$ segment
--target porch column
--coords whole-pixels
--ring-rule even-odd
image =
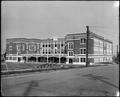
[[[79,57],[79,63],[81,63],[81,57]]]
[[[26,56],[26,62],[28,62],[28,56]]]
[[[60,58],[60,53],[59,56],[59,65],[61,63]]]
[[[38,56],[36,56],[36,62],[38,62]]]
[[[59,65],[61,62],[61,55],[60,57],[61,51],[61,41],[60,44],[60,48],[59,59]]]
[[[69,64],[69,58],[67,58],[67,60],[66,64]]]
[[[47,64],[48,62],[48,53],[47,55]]]

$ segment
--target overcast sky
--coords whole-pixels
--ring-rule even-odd
[[[118,7],[116,6],[114,1],[2,1],[1,8],[1,36],[2,42],[1,46],[3,52],[5,49],[6,38],[35,38],[39,39],[57,37],[64,37],[66,34],[71,33],[86,32],[86,27],[84,26],[89,25],[90,27],[90,31],[91,31],[99,35],[101,35],[110,40],[113,41],[114,45],[116,45],[119,41],[119,14]]]

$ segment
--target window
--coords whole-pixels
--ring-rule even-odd
[[[74,58],[74,62],[79,62],[79,58]]]
[[[9,60],[12,60],[12,57],[9,57]]]
[[[56,55],[57,51],[55,48],[55,53]]]
[[[100,47],[103,47],[103,41],[100,41]]]
[[[81,62],[86,62],[86,59],[85,58],[81,58]]]
[[[94,44],[95,46],[99,46],[99,40],[95,38],[94,39]]]
[[[24,52],[25,48],[25,45],[23,43],[22,45],[22,49]]]
[[[38,50],[37,49],[37,45],[34,45],[34,51]]]
[[[17,58],[15,57],[13,57],[13,60],[17,60]]]
[[[37,44],[37,49],[39,49],[40,44]]]
[[[80,49],[80,54],[86,54],[86,49]]]
[[[73,51],[69,51],[69,56],[73,56]]]
[[[61,47],[63,47],[63,44],[61,44]]]
[[[17,44],[17,51],[21,51],[21,45],[19,44]]]
[[[34,46],[35,45],[31,44],[29,46],[29,51],[34,51]]]
[[[28,43],[26,43],[26,49],[28,49]]]
[[[86,43],[86,39],[85,38],[81,38],[80,44],[81,43],[83,44]]]
[[[12,50],[12,45],[10,45],[9,48],[9,50]]]
[[[6,60],[9,60],[9,57],[6,57]]]
[[[63,54],[64,53],[64,49],[61,49],[61,53]]]
[[[69,51],[71,49],[73,49],[73,43],[68,43],[68,47]]]
[[[55,47],[57,47],[57,44],[55,44]]]

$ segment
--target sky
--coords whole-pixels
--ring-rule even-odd
[[[1,47],[1,51],[4,52],[6,47],[6,39],[9,38],[35,38],[40,39],[58,37],[63,37],[67,34],[72,33],[79,33],[83,32],[86,33],[86,25],[90,26],[90,31],[102,36],[112,41],[114,45],[114,50],[119,41],[119,9],[118,5],[119,4],[114,1],[1,1]]]

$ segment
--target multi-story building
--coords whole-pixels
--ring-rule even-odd
[[[105,37],[102,37],[93,33],[90,33],[88,44],[88,53],[89,57],[88,55],[89,61],[90,63],[101,62],[111,62],[112,60],[112,42],[106,39],[103,38]],[[67,44],[66,48],[67,54],[66,59],[67,57],[67,63],[81,64],[85,64],[86,60],[86,33],[80,33],[76,34],[70,34],[66,35],[66,44]]]
[[[63,63],[70,64],[68,63],[79,64],[85,64],[86,58],[86,33],[77,33],[75,34],[69,34],[64,37],[66,38],[50,39],[35,39],[19,38],[15,38],[7,39],[6,42],[6,51],[7,55],[6,60],[8,62],[25,62],[23,61],[30,62],[50,62]],[[90,33],[89,40],[89,46],[88,44],[89,50],[88,48],[89,61],[90,63],[101,62],[108,62],[112,61],[112,42],[106,39],[103,38],[105,37],[102,37],[93,33]]]
[[[11,39],[7,39],[6,47],[6,51],[7,55],[6,60],[8,62],[21,62],[25,61],[28,62],[32,61],[39,62],[63,62],[64,59],[65,61],[65,53],[64,55],[65,49],[64,49],[65,44],[65,40],[64,38],[52,39],[34,39],[18,38],[13,38]]]

